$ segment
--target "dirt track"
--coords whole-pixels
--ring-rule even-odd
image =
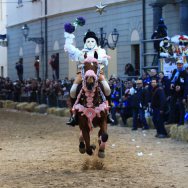
[[[78,141],[79,131],[78,127],[73,128],[65,125],[67,118],[63,118],[54,116],[49,116],[25,113],[26,112],[7,111],[0,108],[0,187],[3,188],[63,188],[65,187],[70,188],[75,187],[80,188],[84,187],[91,188],[138,188],[188,188],[188,143],[179,142],[169,139],[158,139],[154,137],[156,130],[150,130],[144,133],[140,130],[133,132],[129,128],[113,126],[109,126],[109,140],[107,146],[105,159],[98,159],[97,155],[90,157],[85,154],[80,154],[78,150]],[[97,144],[97,133],[98,129],[94,129],[92,133],[92,141]]]

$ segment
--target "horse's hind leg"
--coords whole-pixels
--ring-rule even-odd
[[[99,135],[99,146],[98,157],[100,158],[104,158],[105,156],[105,146],[108,139],[108,135],[106,131],[106,129],[100,129],[99,132],[98,137]]]
[[[79,144],[80,142],[79,147],[79,152],[82,154],[84,154],[86,151],[84,139],[82,133],[82,131],[80,131]]]

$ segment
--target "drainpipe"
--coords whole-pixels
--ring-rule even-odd
[[[44,39],[45,43],[45,79],[49,78],[48,77],[48,30],[47,32],[48,24],[47,16],[48,12],[48,4],[47,0],[45,0],[45,41]]]
[[[142,21],[143,25],[142,23],[143,33],[143,39],[141,40],[146,40],[146,24],[145,19],[146,15],[145,17],[146,11],[145,13],[146,5],[145,0],[142,0]],[[140,65],[140,72],[144,64],[144,68],[146,65],[146,56],[145,55],[141,58],[143,58],[142,65]],[[143,43],[143,47],[142,52],[145,53],[146,45],[144,41]]]

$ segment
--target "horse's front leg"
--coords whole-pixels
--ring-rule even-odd
[[[94,147],[90,145],[90,130],[86,128],[83,130],[82,129],[82,134],[85,142],[86,148],[86,152],[88,155],[92,155],[93,154],[93,150],[96,149]]]
[[[104,158],[105,156],[105,146],[108,139],[107,128],[107,124],[105,121],[101,123],[99,133],[98,131],[99,142],[99,146],[98,157],[100,158]]]
[[[86,151],[85,143],[82,133],[81,129],[80,131],[79,144],[79,150],[81,154],[84,154]]]

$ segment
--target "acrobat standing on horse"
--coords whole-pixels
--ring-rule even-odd
[[[102,85],[104,89],[104,94],[110,106],[110,102],[111,104],[110,98],[111,90],[107,81],[105,77],[104,72],[103,70],[105,65],[107,66],[109,57],[106,53],[105,49],[102,49],[99,45],[99,41],[95,33],[91,31],[88,31],[84,37],[83,41],[84,43],[84,47],[81,51],[73,45],[75,36],[73,33],[75,28],[70,24],[65,24],[65,34],[64,32],[65,41],[64,50],[68,53],[71,60],[77,62],[78,64],[78,71],[76,77],[72,86],[70,90],[70,94],[72,106],[73,106],[75,102],[77,97],[76,95],[78,86],[82,83],[81,68],[82,65],[84,61],[87,57],[91,57],[93,58],[97,56],[98,57],[98,61],[101,65],[100,66],[100,71],[99,80]],[[75,114],[72,114],[71,118],[70,118],[69,122],[66,123],[69,125],[74,126],[79,123],[77,123],[77,119]],[[111,117],[111,116],[108,110],[107,118],[107,122],[109,123],[113,123],[114,121]],[[85,24],[85,20],[81,17],[77,19],[81,22]]]

